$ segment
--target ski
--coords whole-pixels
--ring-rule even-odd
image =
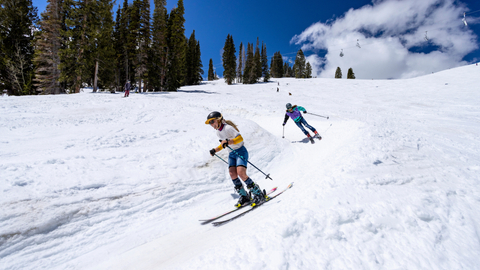
[[[256,209],[262,205],[268,202],[269,202],[284,192],[289,189],[293,186],[293,182],[289,184],[288,187],[271,197],[270,198],[269,200],[264,202],[261,204],[257,205],[246,211],[232,217],[228,219],[211,223],[215,226],[220,226],[232,221]]]
[[[202,224],[203,225],[207,224],[211,222],[227,215],[234,212],[239,210],[250,204],[245,204],[241,206],[225,213],[215,217],[209,219],[201,220],[198,221],[202,221],[201,225]],[[267,194],[268,195],[276,191],[277,189],[277,187],[275,187],[271,189]]]

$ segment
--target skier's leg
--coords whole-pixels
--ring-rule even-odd
[[[266,200],[269,197],[266,197],[264,193],[256,183],[254,183],[252,179],[248,177],[247,173],[246,173],[248,161],[248,152],[246,148],[242,147],[236,150],[235,150],[238,154],[239,155],[237,161],[237,173],[240,177],[245,183],[250,192],[253,194],[252,202],[252,206],[253,206]]]
[[[229,169],[229,173],[232,180],[235,179],[237,179],[238,178],[237,167],[228,165],[230,166]]]
[[[302,124],[302,121],[298,121],[300,122],[295,122],[296,124],[303,132],[307,137],[310,137],[310,133],[309,135],[308,131],[306,131]]]
[[[312,131],[314,132],[314,137],[315,137],[321,140],[322,139],[320,135],[314,127],[310,125],[306,122],[305,118],[302,117],[301,121],[299,121]]]
[[[240,185],[242,185],[238,177],[237,170],[237,161],[236,156],[232,151],[229,155],[228,161],[229,167],[229,173],[232,180],[235,186]]]
[[[316,133],[316,130],[313,126],[309,125],[305,119],[305,118],[302,117],[300,121],[300,122],[308,128],[313,132]]]
[[[238,201],[235,205],[235,207],[240,207],[246,203],[250,203],[250,197],[244,188],[242,183],[240,179],[238,177],[237,169],[236,164],[237,166],[237,159],[233,152],[229,154],[229,173],[232,179],[232,181],[235,187],[236,192],[238,193],[240,197]]]

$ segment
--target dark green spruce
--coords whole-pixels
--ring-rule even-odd
[[[32,0],[0,0],[0,91],[6,89],[10,95],[26,95],[35,94],[35,90],[33,85],[34,73],[34,63],[33,65],[35,38],[34,33],[36,29],[36,24],[38,20],[37,14],[37,10],[32,4]]]
[[[234,44],[233,37],[229,34],[228,34],[223,50],[222,59],[224,71],[223,74],[225,81],[228,85],[234,84],[233,83],[236,77],[236,55],[235,57],[236,50]]]

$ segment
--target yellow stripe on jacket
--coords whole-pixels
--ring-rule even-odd
[[[243,141],[243,136],[242,138],[241,134],[240,134],[232,140],[229,140],[229,142],[232,142],[233,140],[233,144],[237,144]],[[220,150],[219,151],[224,149],[222,144],[221,144],[216,148]]]

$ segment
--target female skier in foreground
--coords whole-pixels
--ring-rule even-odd
[[[238,129],[234,123],[228,120],[224,120],[222,114],[216,111],[212,111],[208,116],[205,124],[210,124],[216,131],[217,136],[220,138],[220,145],[210,150],[210,153],[213,157],[217,151],[218,152],[226,148],[229,152],[229,156],[228,160],[229,166],[229,173],[235,186],[235,189],[240,196],[239,200],[235,206],[238,207],[251,202],[252,207],[268,199],[264,192],[260,189],[258,185],[253,182],[246,173],[247,168],[248,152],[244,145],[243,139]],[[240,178],[244,181],[250,191],[253,195],[252,200],[244,188]]]

